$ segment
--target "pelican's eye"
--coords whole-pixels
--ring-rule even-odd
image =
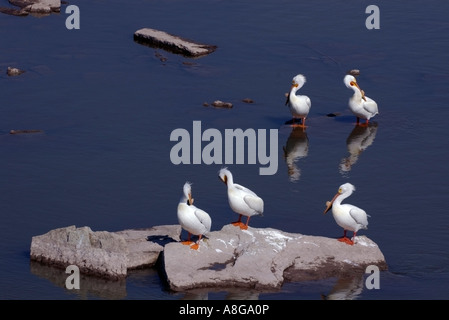
[[[356,85],[357,84],[353,81],[351,81],[350,84],[352,86]]]
[[[342,188],[339,188],[338,193],[342,193]]]

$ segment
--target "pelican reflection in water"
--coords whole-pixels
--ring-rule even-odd
[[[288,138],[285,146],[283,146],[284,156],[287,165],[289,178],[290,181],[294,182],[299,180],[301,175],[301,170],[297,165],[297,161],[302,158],[306,157],[308,154],[309,142],[307,134],[305,130],[301,127],[296,126],[292,128],[292,130]]]
[[[344,175],[348,173],[352,168],[352,167],[358,160],[362,152],[366,150],[370,146],[373,144],[377,131],[377,122],[372,122],[365,126],[356,125],[346,140],[347,148],[349,155],[341,160],[340,165],[340,173]]]

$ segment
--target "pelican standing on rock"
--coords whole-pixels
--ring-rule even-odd
[[[291,88],[286,100],[285,105],[288,105],[293,118],[292,123],[293,127],[295,124],[295,119],[297,118],[301,119],[301,124],[298,126],[305,128],[305,122],[310,110],[311,106],[311,101],[309,97],[304,95],[296,95],[296,92],[305,84],[306,80],[305,75],[299,74],[293,78]]]
[[[234,183],[232,173],[226,168],[222,168],[219,172],[219,178],[227,185],[227,189],[228,201],[230,206],[233,211],[239,214],[239,217],[237,221],[232,223],[233,225],[238,226],[245,231],[248,227],[249,221],[252,216],[258,215],[263,216],[264,206],[264,201],[255,193],[249,189],[241,185]],[[248,217],[245,225],[241,220],[242,216]]]
[[[203,236],[210,232],[211,228],[211,219],[208,213],[200,209],[193,205],[194,200],[192,197],[191,183],[186,182],[183,187],[183,194],[178,205],[177,212],[178,221],[182,228],[188,232],[188,237],[187,241],[180,242],[185,245],[191,245],[191,249],[197,250],[199,247],[199,243]],[[191,235],[198,235],[198,240],[195,244],[191,239]]]
[[[355,243],[355,239],[357,232],[361,229],[367,229],[369,215],[362,209],[350,204],[341,204],[341,202],[352,194],[355,190],[355,186],[349,183],[345,183],[339,187],[338,191],[331,201],[326,202],[327,207],[324,212],[325,215],[332,207],[333,217],[338,225],[344,229],[344,236],[338,239],[340,241],[352,245]],[[353,236],[352,240],[346,236],[348,230],[353,232]]]
[[[365,125],[368,125],[369,120],[373,117],[379,113],[377,103],[372,99],[366,96],[365,95],[363,90],[361,90],[354,76],[348,74],[344,78],[344,82],[346,86],[354,91],[354,95],[349,99],[349,106],[354,115],[357,117],[357,124],[359,124],[361,118],[366,120]]]

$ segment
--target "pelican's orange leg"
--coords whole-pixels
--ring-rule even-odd
[[[250,216],[248,216],[247,219],[246,224],[241,223],[240,228],[240,229],[245,230],[249,229],[248,228],[249,220],[250,220]]]
[[[241,221],[242,216],[243,215],[239,214],[239,217],[237,221],[233,222],[232,221],[232,225],[236,226],[240,226],[241,229],[243,224]]]
[[[194,242],[192,241],[191,240],[191,235],[189,231],[188,233],[188,239],[186,241],[182,241],[181,244],[186,245],[190,245]]]
[[[199,246],[199,243],[202,237],[202,236],[200,233],[198,241],[194,244],[191,246],[189,247],[194,250],[198,250]]]
[[[336,240],[339,240],[337,241],[348,243],[346,244],[353,245],[353,242],[346,236],[347,230],[344,230],[344,235]]]

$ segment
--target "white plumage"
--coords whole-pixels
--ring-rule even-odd
[[[201,209],[200,209],[193,205],[192,191],[191,187],[191,183],[186,182],[183,187],[183,194],[179,202],[177,209],[177,213],[178,221],[182,228],[188,232],[188,240],[181,243],[188,245],[190,245],[194,242],[191,241],[191,235],[196,235],[199,237],[197,242],[190,247],[195,250],[199,248],[199,243],[203,235],[207,235],[211,229],[211,219],[208,213]]]
[[[344,82],[346,86],[354,91],[354,95],[349,99],[349,106],[354,115],[357,117],[357,124],[359,124],[360,119],[366,119],[366,126],[370,119],[379,113],[377,103],[372,99],[366,96],[365,95],[363,90],[361,90],[354,76],[350,75],[346,75],[344,78]]]
[[[304,95],[296,95],[296,92],[305,84],[306,80],[305,76],[301,74],[297,74],[292,80],[292,85],[290,91],[287,96],[287,99],[285,103],[289,107],[291,114],[293,118],[293,125],[295,125],[295,119],[300,118],[302,123],[298,126],[305,127],[305,122],[311,108],[311,101],[309,97]]]
[[[333,217],[338,225],[344,229],[344,235],[337,240],[353,245],[354,243],[357,232],[362,229],[367,229],[368,225],[368,219],[369,215],[362,209],[356,206],[349,204],[342,204],[341,202],[352,194],[355,189],[354,184],[346,183],[340,186],[337,193],[330,202],[327,202],[327,206],[324,213],[328,212],[331,207],[332,209]],[[347,237],[346,234],[348,230],[353,232],[353,236],[352,240]]]
[[[264,200],[251,190],[241,185],[234,183],[233,176],[231,172],[226,168],[222,168],[219,172],[219,176],[222,181],[227,185],[227,189],[228,201],[230,206],[233,211],[240,215],[237,221],[232,224],[238,226],[242,229],[247,229],[249,223],[250,217],[258,215],[263,216],[264,206]],[[241,220],[242,216],[246,216],[247,218],[246,224],[242,223]]]

